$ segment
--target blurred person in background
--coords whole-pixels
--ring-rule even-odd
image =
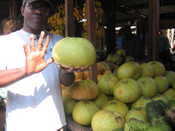
[[[124,30],[121,28],[118,33],[116,39],[116,48],[119,49],[123,49],[124,38],[123,34],[124,36]]]
[[[159,52],[159,60],[167,67],[165,68],[169,68],[169,64],[171,64],[171,55],[170,48],[171,48],[169,40],[167,36],[166,35],[166,31],[161,30],[158,35],[157,44],[158,42]]]
[[[8,34],[17,30],[17,21],[14,19],[10,18],[6,18],[2,20],[1,23],[1,34],[4,35]]]

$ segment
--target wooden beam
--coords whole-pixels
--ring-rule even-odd
[[[9,17],[12,18],[16,18],[17,16],[17,11],[18,11],[17,7],[16,0],[10,0],[9,3]]]
[[[164,21],[164,19],[160,21],[160,29],[174,28],[175,22],[175,20],[171,19],[165,19]]]
[[[65,0],[65,36],[74,36],[75,34],[75,27],[73,19],[73,0]]]
[[[159,59],[158,58],[158,52],[159,54],[158,50],[159,52],[158,43],[156,42],[157,36],[158,38],[159,27],[160,11],[160,4],[159,2],[161,1],[157,0],[149,0],[149,22],[148,20],[149,24],[148,22],[149,27],[148,34],[148,57],[153,60]]]
[[[96,48],[95,37],[95,18],[96,20],[95,15],[95,4],[94,0],[86,0],[87,10],[87,15],[88,31],[88,38],[94,45]],[[97,72],[96,65],[94,65],[90,70],[90,78],[96,82],[97,82]]]
[[[95,5],[94,0],[86,0],[87,10],[87,16],[88,30],[88,38],[92,43],[93,41],[94,46],[96,46],[95,43]]]

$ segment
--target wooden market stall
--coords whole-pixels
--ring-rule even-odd
[[[175,16],[171,14],[175,14],[175,0],[107,0],[99,0],[102,4],[102,8],[104,12],[103,19],[103,24],[99,23],[103,26],[104,33],[105,32],[103,36],[103,40],[97,42],[96,31],[96,27],[97,21],[95,7],[95,0],[83,0],[83,3],[86,3],[87,12],[87,37],[94,45],[97,49],[99,48],[105,52],[105,55],[111,53],[115,48],[116,31],[116,27],[121,27],[127,25],[131,26],[136,24],[137,33],[139,36],[144,35],[142,43],[144,50],[140,52],[147,57],[142,57],[143,59],[154,60],[158,60],[159,48],[157,41],[158,33],[160,29],[169,27],[174,28],[175,22]],[[71,37],[77,36],[77,28],[82,31],[82,27],[80,25],[80,21],[84,23],[80,20],[84,20],[84,17],[80,16],[79,22],[77,27],[77,22],[75,22],[74,8],[77,3],[82,3],[78,0],[61,0],[61,3],[64,3],[65,19],[63,23],[64,28],[63,33],[64,31],[64,36],[73,36]],[[4,0],[0,6],[2,7],[8,3],[9,7],[8,11],[0,12],[2,16],[7,16],[13,17],[17,17],[19,12],[16,11],[19,7],[21,1],[15,0]],[[75,123],[72,119],[68,119],[69,127],[72,131],[91,131],[92,129],[88,126],[81,126]],[[89,69],[89,75],[91,79],[97,82],[97,69],[96,64]],[[142,49],[135,50],[135,44],[131,50],[138,51]],[[165,14],[168,14],[170,17],[163,18]]]
[[[159,30],[160,26],[159,28],[160,14],[160,5],[159,0],[149,0],[149,21],[148,26],[149,24],[149,35],[148,40],[149,38],[148,45],[149,43],[148,49],[149,47],[148,52],[148,57],[154,59],[152,60],[157,60],[158,58],[158,43],[157,44],[156,40]]]
[[[148,34],[148,38],[146,39],[150,41],[146,43],[148,48],[148,49],[144,48],[147,52],[149,59],[157,59],[157,54],[158,54],[155,40],[154,40],[158,32],[162,27],[167,28],[168,26],[172,28],[173,28],[174,20],[174,14],[173,16],[174,10],[174,5],[175,5],[174,1],[170,0],[154,0],[156,1],[148,0],[141,0],[143,1],[135,0],[128,1],[124,0],[110,0],[110,2],[108,1],[102,0],[100,1],[102,4],[102,8],[104,12],[104,18],[103,18],[105,30],[105,34],[103,42],[102,48],[107,48],[107,53],[110,53],[113,49],[115,45],[115,38],[116,34],[115,31],[115,27],[119,26],[123,26],[127,24],[129,25],[133,25],[133,22],[136,26],[140,23],[142,23],[141,26],[148,29],[147,31],[149,35]],[[73,19],[73,10],[76,2],[77,3],[81,3],[76,0],[60,0],[59,2],[55,0],[51,0],[54,2],[58,4],[59,3],[64,3],[65,1],[65,10],[66,14],[65,19],[66,17],[65,26],[66,30],[65,31],[65,35],[70,36],[75,36],[77,28],[75,23]],[[6,16],[11,17],[17,17],[20,12],[18,11],[20,7],[21,3],[22,0],[2,0],[2,2],[1,7],[4,8],[1,13],[2,19]],[[95,47],[99,48],[99,43],[96,42],[95,38],[93,33],[95,33],[94,31],[95,23],[92,21],[96,21],[95,16],[96,18],[96,12],[94,13],[93,9],[94,1],[88,0],[90,1],[82,0],[83,2],[87,2],[87,8],[89,11],[87,12],[88,18],[88,36],[90,40],[94,43]],[[145,34],[145,31],[140,32],[138,26],[137,28],[137,32]],[[5,8],[3,7],[8,7],[10,8]],[[140,22],[143,21],[145,22]]]

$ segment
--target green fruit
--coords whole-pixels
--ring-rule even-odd
[[[175,89],[171,88],[169,89],[163,93],[163,96],[168,100],[170,100],[175,99]]]
[[[99,78],[98,82],[98,86],[102,93],[103,92],[104,94],[111,95],[113,94],[113,88],[118,81],[119,81],[117,77],[111,73],[106,73],[108,74],[105,74]]]
[[[96,112],[92,119],[91,126],[93,131],[118,131],[122,128],[124,127],[124,123],[125,121],[123,117],[119,114],[118,113],[105,110],[101,110],[97,112]]]
[[[150,64],[150,67],[151,65],[154,71],[154,76],[159,76],[164,75],[166,70],[165,67],[161,62],[157,61],[151,61],[147,63]]]
[[[164,102],[164,103],[168,103],[168,101],[166,97],[162,95],[158,95],[154,97],[153,96],[152,100],[160,100]]]
[[[117,100],[113,100],[115,99],[108,101],[107,103],[102,109],[110,111],[116,112],[120,114],[121,114],[124,118],[127,113],[129,109],[128,108],[126,104],[121,102]]]
[[[97,68],[97,74],[104,74],[106,72],[111,72],[110,67],[107,63],[108,62],[102,61],[97,63],[96,62]]]
[[[94,101],[95,104],[100,108],[102,108],[108,101],[108,97],[104,94],[99,94],[95,100]]]
[[[106,57],[106,61],[111,62],[112,62],[112,54],[108,54],[107,59]]]
[[[72,99],[67,99],[69,100],[64,101],[64,109],[67,114],[72,114],[73,109],[75,104],[76,104],[76,101]]]
[[[171,127],[167,124],[156,124],[158,125],[150,126],[151,127],[146,130],[147,131],[172,131]]]
[[[71,88],[71,98],[75,99],[76,100],[89,100],[94,99],[98,96],[99,92],[97,85],[93,80],[79,80],[81,81],[77,81],[71,85],[70,90]]]
[[[124,131],[146,131],[150,126],[151,125],[147,122],[141,121],[133,118],[133,119],[128,120],[130,121],[125,122],[125,124]]]
[[[52,54],[53,58],[55,61],[57,63],[67,67],[80,67],[93,65],[96,61],[96,52],[94,47],[92,43],[88,40],[84,38],[78,37],[65,37],[65,38],[57,42],[53,49]]]
[[[151,98],[145,97],[141,96],[143,97],[140,97],[137,101],[132,104],[132,109],[145,109],[147,103],[151,102]]]
[[[91,121],[93,116],[99,109],[96,104],[90,101],[80,101],[76,103],[73,109],[72,113],[72,117],[74,121],[81,125],[90,125]]]
[[[142,63],[141,66],[142,72],[142,76],[153,77],[154,75],[154,70],[151,65],[151,64],[146,63]]]
[[[146,122],[147,120],[147,118],[145,110],[139,109],[131,109],[127,114],[125,118],[127,122],[128,121],[131,119],[134,119]]]
[[[175,83],[175,72],[173,71],[166,71],[165,75],[168,80],[170,86],[171,85],[172,87],[173,83]]]
[[[116,54],[112,56],[114,57],[113,60],[113,64],[114,62],[117,66],[118,65],[122,64],[124,60],[123,56],[121,56]]]
[[[125,56],[125,62],[134,61],[135,61],[134,57],[130,56]]]
[[[141,95],[141,89],[136,81],[132,79],[125,79],[121,80],[115,85],[114,90],[114,97],[124,103],[131,103],[136,101]]]
[[[126,56],[126,54],[125,50],[121,49],[117,49],[115,53],[116,54],[122,56]]]
[[[172,88],[175,89],[175,82],[172,83]]]
[[[138,79],[139,78],[141,74],[141,70],[140,66],[137,62],[131,61],[129,62],[127,62],[125,63],[120,66],[119,67],[117,71],[117,77],[120,79],[125,79],[129,78]]]
[[[138,82],[139,86],[140,86],[142,91],[142,95],[146,97],[151,97],[155,96],[157,92],[158,92],[156,83],[154,79],[150,77],[140,77],[137,82]]]
[[[157,85],[158,91],[160,93],[162,93],[168,89],[169,87],[168,79],[164,76],[157,76],[156,78],[155,76],[155,81]]]

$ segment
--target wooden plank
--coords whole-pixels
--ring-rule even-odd
[[[75,26],[73,20],[73,0],[65,0],[65,36],[74,36],[75,34]]]
[[[95,41],[95,4],[94,0],[86,0],[87,10],[87,15],[88,31],[88,39],[93,43],[95,47],[97,47]],[[97,71],[96,67],[97,69],[96,65],[95,65],[91,67],[90,71],[91,71],[90,75],[90,79],[95,80],[93,81],[97,82],[97,73],[96,69]]]
[[[149,0],[149,21],[148,26],[149,24],[148,39],[148,57],[153,60],[159,59],[158,58],[158,52],[159,54],[158,50],[159,52],[158,43],[156,41],[158,35],[159,29],[160,9],[160,5],[159,0]]]

